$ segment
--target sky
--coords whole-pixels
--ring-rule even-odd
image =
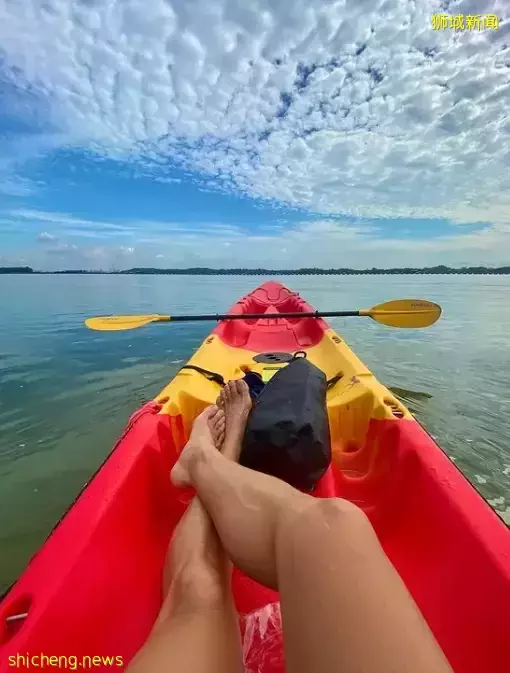
[[[41,270],[75,268],[112,270],[135,267],[354,267],[501,265],[510,264],[510,4],[505,0],[117,0],[0,0],[0,265],[27,264]],[[497,14],[499,30],[433,30],[432,14]]]

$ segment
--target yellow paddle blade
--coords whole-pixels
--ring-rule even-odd
[[[95,317],[89,318],[85,320],[86,326],[90,329],[101,331],[117,331],[133,329],[147,325],[154,322],[169,322],[172,318],[166,315],[152,314],[150,315],[143,315],[131,316],[127,315]]]
[[[364,315],[369,316],[376,321],[382,324],[393,327],[410,328],[418,328],[427,327],[435,323],[439,318],[441,314],[441,307],[437,304],[428,300],[414,299],[398,299],[380,304],[367,310],[360,311],[360,315]]]

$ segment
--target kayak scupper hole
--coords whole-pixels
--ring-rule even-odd
[[[28,595],[23,595],[12,602],[1,616],[0,629],[0,645],[4,645],[14,637],[18,633],[25,623],[32,604],[32,596]]]
[[[384,398],[384,404],[390,408],[393,416],[397,418],[403,418],[404,416],[404,412],[401,408],[395,401],[388,398]]]

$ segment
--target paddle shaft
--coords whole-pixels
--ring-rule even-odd
[[[243,321],[261,321],[287,319],[293,319],[298,321],[304,318],[315,319],[330,317],[369,317],[382,324],[393,327],[426,327],[434,323],[441,316],[441,306],[427,300],[413,299],[399,299],[382,303],[371,308],[352,311],[301,311],[265,313],[235,313],[184,315],[165,315],[159,314],[102,316],[87,318],[85,322],[88,328],[102,331],[116,331],[134,329],[153,323],[242,320]]]
[[[249,320],[287,318],[311,318],[349,316],[358,316],[360,311],[343,311],[327,313],[321,313],[317,311],[308,313],[298,312],[276,313],[234,314],[212,314],[171,316],[171,322],[200,321],[217,320],[215,321],[240,319],[243,320]]]
[[[238,314],[210,314],[173,316],[169,317],[171,322],[234,320],[238,319],[243,320],[249,320],[289,318],[314,318],[316,319],[324,317],[352,317],[369,316],[373,313],[369,311],[357,310],[359,311],[345,311],[323,312],[318,311],[312,312],[294,312],[272,313]],[[420,311],[404,310],[402,311],[385,311],[386,314],[407,314],[420,313]],[[377,315],[377,310],[372,312]]]

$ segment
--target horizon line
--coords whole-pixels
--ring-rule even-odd
[[[69,274],[98,275],[381,275],[388,274],[392,275],[407,274],[436,275],[440,274],[475,275],[481,274],[496,275],[505,275],[510,274],[510,266],[490,267],[480,265],[476,266],[450,267],[442,265],[427,267],[400,267],[356,269],[343,267],[337,268],[301,267],[294,269],[270,269],[259,267],[250,268],[242,267],[223,268],[199,267],[175,268],[134,267],[129,269],[121,270],[114,269],[108,270],[97,269],[93,270],[79,269],[68,269],[48,271],[36,270],[28,266],[20,266],[0,267],[0,274],[16,274],[61,275]]]

